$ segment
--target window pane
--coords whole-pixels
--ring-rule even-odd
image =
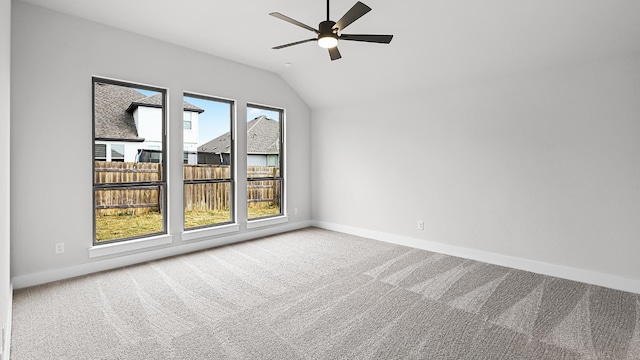
[[[281,196],[281,180],[268,180],[266,181],[248,181],[247,197],[248,205],[248,215],[249,219],[277,215],[281,215],[281,206],[280,202]]]
[[[159,234],[166,232],[165,203],[164,199],[166,188],[163,163],[165,138],[164,124],[165,120],[164,104],[166,95],[164,90],[94,78],[93,118],[94,150],[94,228],[95,234],[94,243],[100,243],[124,240]]]
[[[164,116],[163,111],[164,96],[161,92],[103,82],[94,82],[94,108],[95,160],[107,160],[106,157],[100,157],[98,151],[102,151],[103,142],[108,141],[110,149],[110,160],[122,162],[129,164],[144,163],[162,164],[164,136],[163,125]],[[148,177],[143,175],[123,177],[121,182],[137,182],[148,181]],[[101,164],[95,168],[109,169],[110,164]],[[153,180],[162,180],[162,170],[157,175],[161,177]],[[132,172],[137,166],[127,166]],[[104,148],[106,156],[108,150]]]
[[[95,191],[96,242],[101,242],[160,233],[164,231],[163,220],[161,212],[162,196],[161,186],[148,186],[146,187],[131,187],[111,189],[99,189]]]
[[[231,182],[225,182],[223,183],[209,183],[185,184],[184,193],[184,220],[186,229],[214,225],[224,223],[232,222],[231,211]]]
[[[253,107],[249,106],[247,117],[247,164],[249,167],[254,166],[268,166],[271,162],[274,166],[279,167],[281,128],[280,123],[281,111]]]
[[[183,171],[183,178],[185,183],[184,194],[184,228],[189,229],[199,227],[212,226],[233,221],[231,188],[232,180],[231,164],[233,156],[233,151],[231,131],[233,102],[197,95],[185,95],[183,100],[185,125],[183,132],[183,148],[185,152]],[[190,125],[187,130],[187,119]]]
[[[189,162],[189,165],[230,165],[232,148],[231,129],[231,123],[232,103],[225,101],[193,96],[184,96],[184,112],[189,114],[191,121],[191,130],[184,129],[183,136],[183,147],[184,151],[194,154]],[[207,173],[210,179],[220,179],[220,173]],[[227,169],[227,174],[225,178],[229,179],[230,175]]]
[[[248,180],[247,195],[248,219],[253,219],[263,217],[281,215],[282,192],[283,182],[281,171],[283,161],[282,152],[282,127],[283,111],[278,109],[251,105],[247,107],[247,176]]]

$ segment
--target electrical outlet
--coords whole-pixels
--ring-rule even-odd
[[[424,221],[420,220],[419,222],[418,220],[417,226],[418,230],[424,230]]]
[[[299,212],[298,208],[294,208],[294,215],[297,215]]]
[[[64,253],[65,249],[65,244],[63,243],[56,243],[55,246],[55,254],[60,254]]]

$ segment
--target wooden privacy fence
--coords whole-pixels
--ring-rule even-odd
[[[109,189],[100,189],[95,192],[95,204],[98,215],[131,214],[140,214],[160,211],[162,198],[159,186],[135,186],[136,182],[148,182],[161,180],[162,165],[154,163],[135,163],[95,161],[95,182],[101,184],[124,183],[134,183],[125,188]],[[186,211],[229,210],[231,202],[231,186],[230,182],[201,183],[203,182],[185,183],[184,190],[184,206]],[[280,180],[268,180],[264,181],[249,181],[247,191],[248,207],[263,207],[280,206],[280,197],[281,191]],[[183,165],[183,172],[184,180],[223,180],[230,179],[230,167],[226,165]],[[250,166],[247,170],[248,177],[272,177],[279,176],[279,169],[274,167]]]
[[[251,208],[280,207],[281,191],[281,180],[266,180],[262,181],[248,181],[247,188],[247,206]],[[273,167],[249,166],[247,169],[247,178],[270,177],[279,177],[279,168]]]
[[[231,182],[217,182],[215,183],[185,183],[184,190],[184,207],[185,211],[206,211],[229,210],[231,202]],[[230,179],[230,165],[210,165],[201,164],[197,165],[183,165],[183,179],[186,181],[193,180]]]
[[[156,212],[160,210],[162,198],[159,186],[136,186],[135,183],[158,181],[162,178],[162,164],[149,163],[115,162],[95,161],[95,170],[94,175],[96,184],[134,183],[125,188],[99,189],[95,191],[95,203],[97,215],[136,214],[142,214],[150,212]]]

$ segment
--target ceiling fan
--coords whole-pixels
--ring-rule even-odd
[[[320,22],[317,30],[311,27],[278,12],[273,12],[268,15],[270,15],[318,34],[317,38],[312,38],[282,45],[274,47],[272,49],[280,49],[308,42],[316,41],[320,47],[328,49],[330,57],[332,61],[340,59],[341,55],[337,47],[339,40],[378,43],[389,44],[394,35],[375,35],[353,34],[343,34],[342,31],[348,26],[370,11],[371,8],[359,1],[336,22],[330,20],[329,7],[329,0],[327,0],[327,20]]]

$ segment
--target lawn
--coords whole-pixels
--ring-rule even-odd
[[[215,224],[223,223],[231,221],[231,215],[229,210],[204,211],[197,211],[197,210],[185,212],[185,227],[186,229]]]
[[[96,242],[140,236],[147,234],[160,233],[163,231],[162,215],[158,212],[150,212],[150,213],[139,215],[124,214],[116,215],[102,215],[96,216]]]
[[[268,216],[276,215],[280,214],[280,207],[278,206],[272,206],[268,207],[250,207],[248,210],[248,218],[251,219]]]
[[[157,212],[150,212],[150,213],[135,215],[128,214],[110,215],[100,215],[96,217],[96,240],[97,242],[141,236],[148,234],[163,233],[162,215]],[[185,229],[193,228],[210,225],[231,222],[231,215],[229,210],[219,210],[217,211],[189,211],[185,213]],[[280,214],[280,209],[277,205],[270,207],[250,207],[248,210],[250,219]]]

